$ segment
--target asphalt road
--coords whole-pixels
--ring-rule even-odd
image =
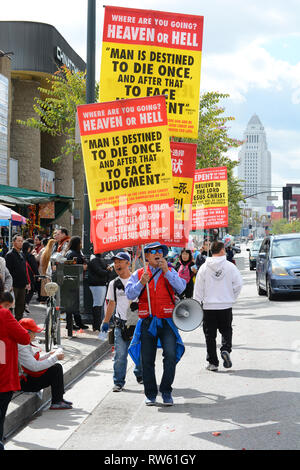
[[[206,371],[206,351],[202,329],[182,334],[186,351],[177,368],[173,394],[176,406],[165,408],[161,403],[154,407],[145,407],[142,386],[136,383],[132,370],[134,365],[130,361],[125,390],[120,393],[112,393],[112,356],[110,353],[67,392],[66,397],[74,402],[74,409],[69,411],[45,411],[7,443],[6,449],[32,449],[93,450],[97,449],[114,450],[150,449],[179,450],[279,450],[283,449],[300,450],[300,307],[300,299],[284,299],[270,302],[267,298],[256,295],[255,272],[249,270],[247,258],[248,254],[244,248],[238,261],[244,280],[244,286],[239,299],[234,307],[232,369],[224,369],[221,361],[218,373]],[[156,373],[160,378],[162,368],[161,352],[158,351]]]

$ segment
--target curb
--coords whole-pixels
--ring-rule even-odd
[[[30,393],[16,392],[9,406],[5,420],[4,433],[5,439],[30,421],[38,411],[45,406],[51,397],[51,390],[49,386],[43,393],[42,399],[39,398],[36,393]],[[65,363],[62,363],[64,371],[64,384],[66,389],[69,386],[100,359],[105,354],[112,348],[108,341],[102,342],[98,340],[92,340],[91,344],[81,344],[79,349],[76,350],[80,356],[78,360],[69,357]],[[72,339],[67,344],[63,341],[63,346],[66,351],[73,348]]]

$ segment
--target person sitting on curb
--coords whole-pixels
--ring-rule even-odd
[[[121,392],[125,384],[125,380],[127,367],[128,350],[138,318],[130,309],[130,303],[125,294],[125,288],[131,275],[129,268],[131,259],[129,254],[124,252],[120,252],[112,258],[114,262],[114,268],[119,277],[110,282],[106,298],[109,301],[106,313],[101,328],[101,332],[107,332],[109,327],[109,322],[116,308],[114,320],[115,325],[114,334],[115,355],[114,358],[114,374],[113,378],[114,382],[113,392]],[[143,383],[141,367],[136,365],[134,372],[138,383]],[[134,317],[132,322],[130,317]]]
[[[23,371],[20,378],[21,390],[25,392],[38,392],[51,385],[52,399],[52,403],[49,410],[64,410],[72,408],[72,402],[67,401],[63,398],[64,390],[63,369],[59,361],[64,359],[64,354],[59,350],[48,353],[40,354],[41,349],[32,344],[36,336],[36,333],[40,333],[43,329],[38,327],[33,319],[29,318],[24,318],[19,322],[21,326],[27,330],[31,339],[31,343],[26,346],[18,345],[19,357],[19,362]]]

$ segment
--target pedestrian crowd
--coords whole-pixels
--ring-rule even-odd
[[[51,386],[52,398],[50,409],[66,410],[72,408],[72,403],[64,399],[63,369],[60,362],[64,357],[61,348],[44,354],[33,342],[37,333],[42,331],[30,316],[30,303],[35,292],[39,302],[46,302],[45,279],[39,280],[39,274],[51,280],[55,266],[53,259],[57,256],[81,265],[92,295],[92,328],[99,336],[109,334],[110,343],[114,345],[113,392],[121,392],[125,387],[128,355],[132,358],[135,364],[134,372],[137,382],[144,387],[146,406],[154,406],[160,391],[165,406],[173,406],[172,385],[175,377],[176,365],[184,353],[184,345],[172,318],[174,307],[182,299],[195,299],[203,308],[203,329],[206,342],[208,370],[217,372],[219,365],[216,343],[217,331],[222,335],[221,357],[225,368],[231,368],[232,334],[232,307],[242,287],[242,278],[234,262],[232,248],[220,241],[210,243],[207,239],[196,249],[173,249],[171,255],[167,246],[154,241],[144,247],[144,261],[139,250],[125,249],[113,255],[109,264],[102,254],[93,254],[88,261],[82,253],[80,236],[69,237],[68,232],[64,227],[55,231],[53,238],[46,239],[38,235],[33,239],[23,240],[22,235],[15,235],[12,240],[12,249],[0,256],[0,450],[2,446],[4,418],[15,390],[38,392],[47,387]],[[156,351],[158,347],[163,349],[163,375],[159,386],[156,380],[155,371]],[[74,312],[75,328],[89,328],[82,321],[79,312]],[[1,347],[5,344],[5,359],[1,355]]]

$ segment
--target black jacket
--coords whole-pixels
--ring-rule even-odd
[[[19,252],[13,248],[13,249],[8,252],[5,257],[7,267],[13,279],[13,287],[18,288],[25,288],[28,283],[27,279],[25,259],[21,251],[19,254]]]
[[[24,258],[26,259],[27,267],[27,277],[28,283],[32,284],[32,288],[36,281],[35,276],[39,275],[38,265],[34,255],[30,253],[29,253],[26,255],[23,254]]]
[[[106,268],[106,264],[104,260],[102,258],[95,256],[96,257],[92,258],[88,265],[88,284],[91,286],[106,286],[109,280],[109,274]]]
[[[207,251],[202,251],[202,253],[199,253],[196,258],[195,264],[196,264],[198,270],[205,262],[208,256],[212,256],[210,250],[208,254]]]
[[[70,250],[66,253],[65,257],[66,255],[67,260],[72,260],[73,258],[77,258],[76,263],[77,264],[85,264],[86,262],[85,258],[81,251]]]

